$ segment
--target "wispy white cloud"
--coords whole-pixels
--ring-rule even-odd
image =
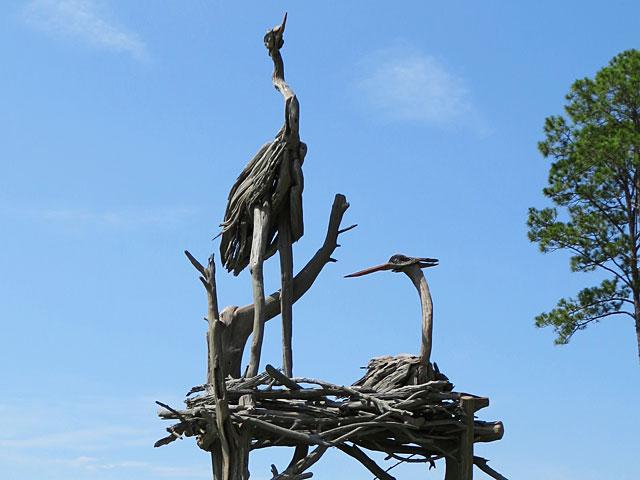
[[[28,397],[3,398],[0,408],[0,424],[4,426],[0,433],[0,463],[3,467],[3,472],[37,470],[50,472],[47,478],[72,478],[80,480],[94,479],[101,472],[111,472],[109,478],[211,478],[210,466],[206,460],[198,464],[176,465],[159,458],[152,444],[159,438],[165,435],[163,422],[154,415],[156,407],[152,399],[167,397],[161,393],[147,395],[118,397],[99,395],[81,395],[70,398]],[[6,478],[19,478],[9,474]]]
[[[163,465],[159,465],[144,461],[110,461],[94,457],[79,457],[70,459],[55,459],[50,462],[75,469],[81,469],[90,472],[101,470],[115,470],[134,469],[142,471],[146,471],[154,475],[159,476],[173,478],[211,478],[211,472],[205,468],[197,467],[187,467]]]
[[[465,80],[447,69],[443,63],[433,56],[424,53],[404,43],[399,43],[391,47],[374,52],[361,62],[359,79],[356,84],[359,94],[368,104],[389,120],[414,121],[445,128],[458,127],[469,128],[482,135],[488,133],[488,128],[480,113],[473,104],[470,91]]]
[[[102,229],[132,229],[152,226],[157,227],[174,225],[184,218],[194,214],[196,210],[186,207],[168,207],[152,209],[132,208],[125,208],[105,210],[67,207],[63,208],[36,208],[5,208],[5,213],[23,218],[29,218],[47,222],[68,228],[77,229],[95,228]]]
[[[48,457],[39,452],[35,454],[31,453],[18,453],[13,450],[6,453],[0,453],[0,460],[5,468],[17,467],[23,469],[27,467],[50,471],[55,468],[57,474],[54,478],[65,478],[92,479],[97,472],[104,471],[111,471],[123,478],[155,478],[159,477],[168,478],[211,478],[211,470],[205,466],[182,466],[164,465],[147,461],[129,460],[120,461],[106,458],[85,456],[69,457]]]
[[[129,427],[115,427],[108,427],[80,429],[26,437],[0,439],[0,448],[23,449],[50,448],[91,451],[108,449],[125,444],[129,446],[140,446],[152,444],[153,432]]]
[[[51,35],[71,38],[85,43],[95,47],[102,48],[117,52],[127,53],[138,59],[144,59],[148,57],[146,46],[137,34],[122,27],[109,18],[105,8],[94,0],[32,0],[22,10],[23,17],[28,24]]]

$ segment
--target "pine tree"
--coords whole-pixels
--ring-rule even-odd
[[[550,116],[545,121],[544,130],[546,138],[537,146],[545,158],[552,157],[547,187],[542,192],[554,203],[553,207],[541,209],[530,208],[528,217],[529,239],[538,244],[542,252],[566,250],[571,251],[571,271],[587,272],[599,269],[608,273],[609,277],[598,286],[585,288],[574,298],[560,300],[554,310],[535,317],[536,327],[552,326],[557,334],[556,344],[567,344],[575,332],[607,317],[619,315],[633,317],[640,356],[640,274],[638,260],[640,245],[640,51],[628,50],[613,58],[608,65],[597,73],[594,79],[584,78],[575,82],[566,98],[565,116]]]

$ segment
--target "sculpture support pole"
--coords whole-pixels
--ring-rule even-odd
[[[267,240],[270,210],[268,203],[254,206],[254,224],[250,258],[250,269],[252,277],[254,304],[254,318],[250,357],[250,362],[245,376],[250,377],[257,375],[259,367],[264,332],[265,314],[265,302],[263,272],[263,265]]]

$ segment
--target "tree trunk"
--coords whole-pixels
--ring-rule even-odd
[[[638,351],[638,357],[640,363],[640,298],[636,295],[634,295],[634,305],[635,309],[634,313],[635,323],[635,327],[637,339]]]

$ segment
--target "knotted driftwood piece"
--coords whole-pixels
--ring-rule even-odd
[[[283,36],[287,17],[286,13],[282,24],[268,31],[263,39],[274,64],[272,79],[274,87],[281,93],[285,101],[285,122],[273,141],[265,144],[243,170],[230,191],[224,218],[220,249],[222,265],[236,275],[249,264],[251,269],[255,309],[250,363],[247,374],[254,377],[259,367],[264,328],[264,290],[262,264],[277,248],[280,257],[281,277],[281,310],[283,330],[283,369],[288,375],[292,375],[292,275],[293,269],[292,246],[303,234],[302,194],[304,183],[301,169],[306,153],[306,145],[299,139],[299,101],[284,79],[284,64],[279,50],[284,44]]]

